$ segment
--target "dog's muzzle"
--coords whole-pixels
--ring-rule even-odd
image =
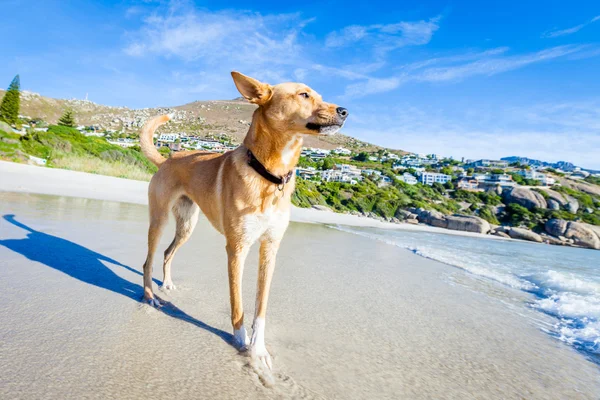
[[[311,122],[306,124],[306,128],[317,132],[325,135],[333,134],[339,131],[343,126],[346,119],[348,115],[348,110],[342,107],[338,107],[336,110],[336,121],[333,123],[323,124],[313,123]]]

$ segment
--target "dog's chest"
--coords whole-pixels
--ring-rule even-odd
[[[280,239],[283,235],[289,223],[289,211],[282,211],[274,207],[270,207],[262,213],[249,214],[243,217],[242,229],[245,242],[249,244],[253,243],[262,236],[271,239]]]

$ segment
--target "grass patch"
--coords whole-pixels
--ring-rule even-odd
[[[69,155],[65,155],[52,160],[52,167],[90,173],[144,181],[149,181],[153,174],[142,168],[118,161],[109,161],[97,158],[87,156]]]

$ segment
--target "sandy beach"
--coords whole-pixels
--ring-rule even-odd
[[[267,388],[246,357],[231,346],[226,260],[223,239],[202,216],[190,241],[179,252],[173,264],[173,277],[178,290],[158,295],[169,303],[159,311],[141,303],[141,267],[145,256],[147,220],[146,183],[73,172],[1,162],[0,171],[0,276],[4,289],[0,294],[0,398],[23,399],[136,399],[140,398],[215,399],[313,398],[376,399],[599,399],[598,367],[574,349],[550,337],[529,320],[493,299],[501,291],[520,299],[526,294],[475,278],[467,273],[390,245],[326,227],[317,223],[389,225],[381,222],[313,210],[296,210],[280,251],[269,304],[266,343],[274,362],[273,385]],[[244,279],[245,315],[253,315],[258,250],[254,247],[247,261]],[[159,248],[167,248],[174,230],[170,223]],[[158,283],[162,273],[158,260],[153,273]]]
[[[119,178],[66,170],[41,167],[0,161],[0,175],[2,179],[0,186],[0,190],[5,191],[55,195],[114,201],[147,205],[147,182]],[[396,224],[354,215],[300,208],[292,206],[291,221],[295,222],[329,224],[387,229],[440,233],[450,235],[477,237],[493,240],[513,240],[500,237],[469,232],[456,231],[424,225]]]

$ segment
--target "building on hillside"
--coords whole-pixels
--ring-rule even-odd
[[[479,188],[486,190],[491,188],[495,188],[499,187],[504,189],[505,188],[510,188],[516,186],[516,183],[513,181],[511,176],[507,174],[474,174],[473,176],[479,183]]]
[[[432,185],[437,182],[438,183],[444,184],[450,181],[451,181],[452,177],[448,175],[440,173],[428,172],[425,172],[421,173],[420,178],[421,183],[428,185]]]
[[[319,173],[314,167],[310,167],[304,168],[299,167],[297,168],[296,169],[296,175],[301,178],[304,179],[311,179],[317,176]]]
[[[161,142],[170,143],[174,142],[178,139],[180,138],[180,134],[176,133],[163,133],[158,136],[158,141]]]
[[[473,161],[468,164],[469,167],[493,168],[507,168],[508,166],[508,161],[496,160],[480,159],[482,160]]]
[[[458,179],[456,183],[456,188],[459,189],[470,191],[478,191],[479,189],[479,181],[473,177],[465,176],[463,176]]]
[[[347,173],[342,172],[341,170],[333,169],[321,171],[321,176],[322,180],[329,182],[340,182],[354,184],[358,182],[357,178]]]
[[[391,180],[388,176],[382,175],[381,178],[378,183],[378,186],[381,187],[390,185],[392,182],[392,178]]]
[[[196,143],[196,149],[200,150],[201,149],[207,149],[214,150],[221,149],[225,146],[224,145],[218,141],[213,139],[199,139]]]
[[[418,182],[417,178],[411,174],[406,172],[401,175],[396,176],[396,179],[405,183],[411,185],[417,184]]]
[[[361,173],[368,176],[374,175],[379,176],[381,176],[381,171],[379,171],[371,169],[365,169],[361,170]]]
[[[352,154],[352,151],[348,149],[341,147],[339,147],[334,150],[332,150],[332,152],[340,155],[349,156]]]
[[[554,178],[546,174],[540,172],[536,170],[521,170],[517,173],[527,179],[536,180],[543,184],[543,185],[550,186],[554,185],[556,182]]]

